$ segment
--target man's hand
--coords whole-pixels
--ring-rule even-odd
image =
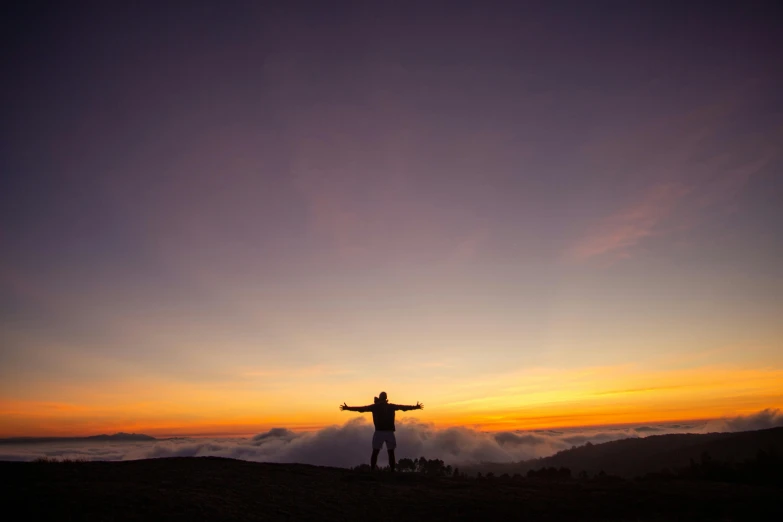
[[[423,404],[422,404],[417,401],[417,403],[415,407],[415,409],[423,409]]]
[[[344,404],[339,406],[340,410],[343,411],[347,410],[349,408],[345,402],[344,403]]]

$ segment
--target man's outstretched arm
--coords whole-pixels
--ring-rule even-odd
[[[355,407],[349,406],[345,403],[342,405],[340,405],[340,410],[343,411],[364,412],[368,412],[372,411],[372,405],[362,406]]]
[[[405,411],[423,409],[423,404],[422,404],[418,402],[417,403],[416,405],[394,405],[394,406],[396,410]]]

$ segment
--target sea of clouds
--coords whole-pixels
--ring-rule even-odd
[[[0,444],[0,460],[27,461],[43,457],[62,459],[107,460],[115,461],[165,457],[216,456],[255,461],[297,463],[343,467],[352,467],[368,461],[373,426],[362,417],[338,426],[332,426],[313,432],[296,432],[283,428],[276,428],[249,438],[178,439],[141,442],[52,442],[29,444]],[[595,444],[619,439],[673,433],[737,432],[783,426],[783,413],[778,409],[766,409],[752,415],[697,423],[647,425],[632,427],[604,427],[552,430],[485,432],[463,427],[437,428],[420,422],[402,422],[397,425],[397,458],[425,456],[430,459],[439,458],[452,465],[460,465],[483,462],[509,462],[547,456],[561,450],[591,442]],[[385,452],[381,452],[380,465],[385,464]]]

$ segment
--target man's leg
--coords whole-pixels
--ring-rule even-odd
[[[390,471],[393,472],[395,471],[395,464],[396,466],[395,458],[394,449],[387,449],[388,455]]]
[[[380,435],[382,435],[376,430],[373,435],[372,444],[373,451],[371,457],[371,469],[374,471],[377,467],[377,458],[381,448],[382,448],[383,442]]]
[[[386,446],[388,454],[390,471],[394,473],[396,464],[394,451],[396,448],[396,437],[393,431],[387,433],[386,442]]]
[[[381,449],[373,449],[373,451],[371,457],[371,468],[373,471],[376,470],[377,466],[377,460],[380,450]]]

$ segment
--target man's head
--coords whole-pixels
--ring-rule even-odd
[[[383,402],[387,402],[388,401],[387,397],[387,393],[384,391],[382,391],[379,395],[378,397],[379,401]]]

